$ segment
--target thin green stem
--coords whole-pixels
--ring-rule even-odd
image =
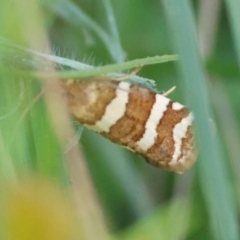
[[[103,4],[106,10],[107,19],[109,24],[110,32],[113,40],[113,44],[111,46],[114,48],[112,49],[113,53],[112,56],[115,56],[114,59],[117,62],[123,62],[125,58],[125,54],[122,48],[119,35],[118,33],[117,26],[111,4],[112,3],[108,0],[102,0],[103,2]]]
[[[189,2],[185,0],[164,0],[164,4],[171,29],[172,37],[176,50],[180,55],[179,68],[183,77],[186,89],[188,89],[189,106],[193,110],[195,117],[196,130],[197,134],[198,149],[201,155],[201,159],[198,163],[199,177],[203,193],[207,202],[207,206],[210,217],[210,221],[212,224],[212,231],[216,239],[228,239],[235,240],[240,239],[238,230],[237,209],[236,203],[233,198],[233,189],[229,182],[229,173],[223,159],[218,143],[218,139],[214,136],[209,117],[211,117],[210,105],[207,90],[206,82],[204,72],[199,53],[196,34],[195,26]]]

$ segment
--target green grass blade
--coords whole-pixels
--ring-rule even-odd
[[[203,193],[206,201],[213,233],[216,239],[233,239],[231,240],[239,239],[236,205],[232,196],[232,188],[229,182],[229,173],[223,163],[223,159],[216,139],[211,128],[209,119],[210,115],[210,106],[208,98],[203,67],[201,62],[197,45],[197,40],[192,13],[188,1],[182,0],[164,0],[165,8],[171,28],[172,38],[180,57],[179,65],[185,81],[185,87],[188,91],[189,105],[194,112],[197,133],[198,147],[201,157],[198,163],[199,176]]]
[[[153,200],[144,179],[140,174],[134,165],[130,156],[126,152],[126,151],[115,144],[111,143],[100,136],[90,131],[86,130],[83,137],[84,141],[88,141],[94,147],[94,151],[86,151],[91,158],[97,158],[98,161],[102,161],[101,165],[103,165],[114,177],[116,183],[119,188],[123,189],[124,194],[128,202],[136,216],[142,217],[151,211],[154,207]]]
[[[125,58],[125,54],[122,48],[119,35],[118,33],[117,26],[113,12],[112,6],[110,0],[102,0],[104,6],[106,10],[107,19],[109,24],[110,31],[114,44],[113,44],[114,49],[112,49],[113,54],[115,62],[123,62]]]
[[[34,60],[38,59],[39,63],[43,64],[45,60],[52,61],[57,64],[79,70],[64,70],[58,73],[58,77],[63,79],[91,77],[96,76],[103,75],[115,72],[129,69],[136,68],[142,65],[149,65],[168,62],[170,61],[174,61],[178,60],[177,55],[169,55],[149,57],[138,59],[133,60],[121,63],[107,65],[103,66],[95,67],[77,61],[39,52],[19,46],[4,39],[0,37],[0,47],[4,48],[5,46],[10,48],[18,54],[28,53],[36,56]],[[130,78],[131,83],[140,85],[149,89],[156,92],[155,82],[152,80],[140,77],[135,75]],[[46,78],[50,77],[49,73],[47,74],[42,74],[41,72],[41,77],[46,77]],[[116,77],[123,76],[123,74],[116,74],[116,73],[111,76]],[[25,75],[28,73],[20,71],[21,74]],[[24,64],[23,62],[18,64],[20,65]],[[31,74],[35,76],[37,74],[33,73]],[[26,55],[24,59],[26,62]]]
[[[160,56],[148,57],[141,59],[137,59],[121,63],[114,64],[97,67],[93,69],[87,69],[83,71],[67,71],[65,72],[63,71],[59,73],[59,77],[62,78],[72,78],[87,77],[92,76],[103,75],[109,73],[113,73],[113,72],[125,70],[134,68],[138,67],[142,65],[148,65],[178,60],[176,55],[166,55],[164,56]]]
[[[106,46],[107,49],[112,57],[115,61],[117,57],[115,49],[116,49],[116,45],[111,36],[96,22],[89,16],[78,6],[72,2],[70,1],[66,1],[62,0],[64,1],[53,1],[55,2],[47,1],[43,1],[45,5],[53,11],[55,12],[71,24],[77,26],[78,26],[80,30],[82,27],[87,28],[88,28],[96,33],[100,38]]]
[[[199,221],[194,222],[190,222],[191,203],[191,199],[187,198],[178,198],[173,201],[167,204],[163,204],[162,206],[157,209],[146,218],[139,221],[123,232],[118,235],[115,239],[124,240],[132,240],[145,239],[154,240],[161,239],[166,240],[171,239],[169,240],[180,239],[186,239],[186,233],[188,230],[188,233],[192,231],[199,225]],[[186,225],[190,225],[187,230],[185,227]]]
[[[236,51],[238,61],[238,65],[240,68],[240,29],[239,25],[240,21],[240,1],[236,0],[225,0],[227,8],[230,21],[230,25],[232,29],[232,33]]]

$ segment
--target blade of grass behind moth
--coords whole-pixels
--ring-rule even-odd
[[[111,50],[112,53],[113,51],[115,62],[123,62],[125,58],[125,54],[122,48],[119,35],[118,32],[117,26],[114,15],[111,3],[109,0],[102,0],[104,6],[106,10],[106,13],[109,26],[112,39],[114,44],[113,45],[114,49]]]
[[[52,55],[43,53],[22,47],[8,41],[0,37],[0,46],[4,48],[9,47],[16,51],[16,55],[18,55],[22,52],[26,53],[33,54],[35,58],[35,66],[38,62],[41,64],[46,62],[46,59],[54,63],[64,66],[70,67],[74,69],[78,69],[78,71],[71,71],[71,70],[59,72],[58,77],[63,79],[76,78],[80,78],[96,76],[108,74],[113,77],[117,78],[125,74],[113,73],[113,72],[137,68],[140,66],[155,64],[178,60],[178,57],[175,55],[169,55],[149,57],[141,59],[137,59],[129,61],[122,63],[107,65],[98,67],[94,67],[81,62]],[[156,91],[156,85],[154,81],[149,79],[143,78],[136,75],[130,78],[131,83],[140,85],[153,91]],[[49,73],[47,74],[40,74],[41,76],[46,78],[49,77]],[[19,65],[26,64],[25,61],[20,60]],[[24,75],[27,75],[27,73],[20,72]],[[33,73],[31,74],[35,76],[37,74]],[[32,61],[29,57],[28,61]],[[25,67],[29,67],[28,65]]]
[[[216,39],[217,41],[216,35],[219,24],[222,3],[221,0],[214,0],[210,1],[206,0],[200,0],[199,3],[198,23],[199,41],[200,50],[204,59],[208,59],[211,55],[216,44]]]
[[[236,51],[238,62],[238,66],[240,69],[240,30],[239,26],[240,18],[240,1],[238,0],[225,0],[225,4],[226,4],[230,21],[230,26],[232,31],[233,39]]]
[[[28,134],[26,124],[24,124],[17,129],[18,133],[15,138],[13,143],[9,148],[10,137],[12,134],[12,130],[16,123],[16,122],[20,115],[21,110],[21,106],[23,102],[24,92],[24,88],[19,82],[21,83],[18,76],[13,75],[12,72],[8,71],[2,61],[0,63],[1,64],[0,99],[1,104],[0,111],[1,147],[5,147],[0,150],[2,155],[1,158],[2,163],[5,164],[6,170],[5,168],[1,169],[4,173],[5,176],[9,175],[10,179],[12,178],[11,175],[16,175],[21,174],[26,171],[28,165],[29,149],[27,145],[27,136]],[[15,39],[16,42],[24,42],[19,19],[16,8],[13,1],[1,1],[0,16],[0,36],[6,37],[10,39]],[[1,58],[4,58],[4,54],[1,48]],[[10,161],[8,163],[4,161]]]
[[[143,179],[131,162],[132,160],[120,147],[110,142],[97,134],[90,131],[86,130],[83,139],[90,143],[88,145],[94,146],[94,153],[97,153],[97,157],[100,162],[99,156],[101,156],[102,161],[101,165],[105,165],[110,171],[114,176],[114,181],[118,183],[124,191],[127,199],[133,210],[138,217],[143,216],[154,208],[153,201],[146,185]]]
[[[197,45],[196,36],[191,8],[188,1],[182,0],[163,0],[171,30],[171,36],[181,60],[179,64],[180,69],[185,81],[185,87],[188,91],[189,103],[189,107],[194,111],[198,146],[199,151],[201,154],[201,158],[198,163],[199,177],[203,193],[206,201],[212,227],[212,233],[216,239],[228,239],[237,240],[239,237],[236,205],[232,193],[233,189],[229,182],[229,173],[224,164],[217,140],[213,135],[209,120],[210,114],[210,109],[206,86],[205,82],[204,71],[201,63]]]
[[[184,198],[185,200],[181,208],[181,210],[178,214],[179,214],[179,219],[182,219],[182,224],[178,225],[175,226],[176,230],[172,232],[172,236],[171,239],[180,239],[178,238],[186,239],[187,237],[188,230],[190,221],[190,211],[192,203],[191,190],[192,190],[193,180],[193,174],[195,173],[194,169],[192,169],[185,174],[183,175],[177,175],[175,179],[174,189],[173,192],[173,196],[171,200],[169,208],[169,212],[170,218],[168,223],[172,226],[174,225],[174,217],[176,213],[175,204],[179,199],[183,199]]]
[[[57,178],[60,182],[65,183],[67,181],[65,173],[65,167],[62,162],[63,158],[59,144],[59,143],[55,135],[53,130],[52,125],[49,119],[48,113],[45,108],[45,104],[41,98],[30,111],[31,113],[31,124],[36,154],[36,163],[32,163],[37,167],[37,171],[41,174],[46,176],[51,177]],[[35,93],[32,97],[38,94],[34,89],[34,85],[31,92]]]
[[[123,76],[123,74],[112,73],[118,71],[136,68],[142,65],[148,65],[161,63],[178,60],[178,57],[175,55],[169,55],[149,57],[141,59],[137,59],[129,61],[122,63],[107,65],[98,67],[94,67],[86,64],[69,59],[64,58],[52,55],[46,54],[22,47],[15,44],[9,42],[2,38],[0,38],[0,43],[3,47],[5,46],[10,47],[16,49],[16,54],[20,54],[17,51],[21,51],[33,54],[36,58],[40,58],[36,61],[42,62],[41,61],[45,62],[45,59],[64,66],[70,67],[74,69],[78,69],[78,71],[61,71],[58,75],[58,77],[63,79],[88,77],[109,74],[113,77]],[[130,81],[134,84],[138,84],[151,90],[156,92],[155,85],[156,85],[154,81],[146,78],[139,77],[136,75],[130,78]],[[46,78],[49,77],[49,73],[47,74],[40,74],[41,76]],[[25,64],[22,61],[21,64]],[[32,75],[36,75],[34,72]]]
[[[50,112],[46,111],[45,105],[48,107],[48,104],[44,105],[43,101],[39,101],[36,105],[32,110],[31,122],[33,129],[33,135],[35,146],[37,163],[35,163],[39,172],[46,176],[53,176],[63,183],[66,182],[66,178],[65,167],[62,160],[62,156],[61,147],[58,140],[59,140],[54,128],[54,123],[52,123]],[[41,6],[37,0],[25,0],[20,3],[16,1],[15,5],[17,10],[18,15],[22,16],[21,19],[23,26],[23,33],[27,43],[31,47],[40,51],[43,49],[49,49],[49,44],[44,25]],[[39,88],[39,87],[35,78],[29,89],[32,94],[32,98],[36,96],[38,93],[34,94]],[[46,62],[50,70],[52,66],[50,61]],[[47,79],[44,83],[48,83],[50,85],[51,80]],[[26,9],[28,9],[28,14],[26,14]],[[52,103],[55,99],[53,98]],[[32,22],[32,18],[34,21]],[[30,24],[28,23],[33,22]]]
[[[77,26],[81,29],[83,27],[88,28],[95,32],[100,38],[104,43],[109,51],[110,55],[115,59],[114,47],[115,47],[111,38],[107,32],[93,20],[78,6],[77,5],[70,1],[64,1],[66,0],[56,2],[56,1],[53,2],[45,0],[42,2],[49,8],[53,11],[57,13],[63,18],[73,25]]]
[[[7,150],[6,144],[3,139],[1,132],[0,133],[0,174],[1,184],[2,184],[9,180],[12,181],[12,180],[16,180],[16,170],[12,159],[8,151]]]
[[[228,95],[226,93],[225,86],[219,81],[215,81],[214,84],[214,89],[213,94],[214,104],[219,122],[221,124],[221,128],[223,133],[223,137],[225,140],[227,147],[228,153],[230,157],[230,162],[232,171],[235,173],[236,184],[236,188],[238,195],[238,200],[240,206],[240,188],[237,186],[240,186],[240,177],[239,173],[240,165],[239,159],[235,156],[240,156],[240,138],[239,134],[237,117],[235,117],[236,114],[230,103]],[[239,88],[240,87],[240,83],[239,82],[238,87]]]
[[[10,42],[0,37],[0,44],[4,46],[11,47],[21,51],[30,53],[48,60],[61,65],[70,67],[73,69],[77,69],[82,71],[73,71],[73,75],[71,75],[71,71],[62,71],[62,75],[59,76],[63,78],[68,78],[73,77],[78,78],[91,76],[102,75],[115,72],[117,71],[121,71],[136,68],[140,66],[155,64],[163,63],[171,61],[175,61],[179,59],[177,55],[168,55],[148,57],[140,59],[131,60],[126,62],[102,66],[98,66],[96,70],[92,70],[96,68],[96,67],[80,62],[70,59],[48,54],[25,48]],[[63,75],[66,74],[66,76]]]
[[[93,187],[82,157],[79,150],[73,147],[66,155],[66,162],[62,162],[63,157],[62,155],[68,142],[74,138],[74,135],[67,112],[66,106],[62,97],[62,90],[57,81],[53,81],[49,79],[45,84],[45,99],[47,110],[47,116],[51,126],[51,130],[55,135],[59,144],[59,150],[55,148],[54,157],[62,164],[66,165],[69,173],[69,179],[71,183],[70,189],[76,204],[79,217],[81,221],[82,229],[86,236],[86,239],[105,239],[108,234],[105,225],[103,215],[96,198]],[[95,224],[95,231],[92,231],[92,224],[93,220]],[[53,147],[54,142],[49,144]],[[59,167],[56,167],[57,172]]]
[[[98,202],[98,198],[97,198],[95,190],[92,185],[92,182],[90,178],[88,170],[85,164],[85,160],[80,150],[76,144],[75,146],[69,149],[66,153],[68,164],[68,168],[70,176],[71,184],[71,189],[77,202],[77,210],[82,221],[84,228],[85,233],[88,238],[86,239],[100,239],[104,240],[108,238],[108,233],[105,222],[105,218]],[[94,221],[94,231],[92,231],[93,226],[91,225]]]
[[[99,75],[103,75],[109,73],[111,73],[124,70],[136,68],[142,65],[148,65],[166,62],[170,61],[174,61],[178,59],[176,55],[163,55],[165,56],[160,56],[148,57],[141,59],[137,59],[121,63],[114,64],[97,67],[95,67],[92,69],[86,69],[83,71],[64,71],[60,72],[58,76],[61,78],[75,78],[93,76]]]
[[[81,222],[81,231],[86,235],[86,239],[106,239],[107,233],[104,220],[102,216],[102,211],[97,202],[88,172],[85,167],[83,159],[80,154],[79,150],[75,148],[71,148],[66,155],[66,159],[63,155],[63,152],[68,143],[74,138],[74,134],[70,124],[69,117],[64,107],[64,103],[58,88],[58,87],[51,82],[51,89],[46,83],[46,88],[48,89],[47,96],[45,96],[45,106],[42,101],[37,102],[32,110],[32,121],[34,137],[34,141],[36,146],[36,153],[38,170],[44,175],[46,175],[57,178],[64,184],[68,186],[76,204],[77,212]],[[95,231],[92,231],[92,222],[95,221]],[[68,178],[66,175],[65,166],[69,174]],[[71,185],[67,184],[70,180]]]
[[[199,222],[190,221],[188,217],[191,213],[191,207],[192,207],[189,203],[189,199],[182,198],[175,199],[171,204],[167,203],[162,205],[148,216],[145,218],[141,219],[124,231],[117,235],[116,239],[121,240],[133,240],[146,239],[150,240],[165,239],[169,239],[173,240],[178,239],[189,239],[185,237],[185,229],[181,225],[188,225],[188,233],[194,232],[195,225],[200,225]]]
[[[175,55],[169,55],[149,57],[140,59],[137,59],[121,63],[95,67],[79,62],[73,60],[51,55],[43,54],[35,51],[27,50],[25,51],[30,51],[38,56],[48,59],[56,63],[76,69],[79,71],[63,71],[59,72],[58,77],[63,79],[76,78],[80,78],[96,76],[108,74],[113,77],[119,77],[124,75],[122,74],[112,73],[114,72],[136,68],[142,65],[148,65],[162,63],[170,61],[175,61],[179,58]],[[155,87],[156,85],[154,81],[149,79],[143,78],[136,75],[130,78],[133,84],[138,84],[151,90],[156,91]]]
[[[37,103],[31,111],[31,122],[33,129],[33,140],[31,144],[22,148],[23,151],[36,147],[36,155],[34,156],[37,160],[35,169],[42,169],[39,171],[45,175],[52,176],[65,183],[66,179],[65,165],[63,161],[63,154],[64,142],[73,137],[73,134],[69,133],[70,126],[69,119],[65,116],[69,116],[64,111],[62,101],[55,97],[57,89],[53,83],[57,83],[51,80],[53,79],[49,79],[45,82],[47,90],[46,105],[44,105],[42,101]],[[18,8],[21,19],[26,25],[24,25],[26,32],[23,32],[29,37],[27,40],[34,49],[40,49],[38,44],[47,43],[47,39],[45,33],[41,28],[41,19],[39,17],[39,12],[34,12],[40,10],[36,7],[38,6],[36,1],[29,1],[25,0],[20,2],[22,5]],[[92,226],[89,227],[89,221],[88,216],[85,211],[83,218],[81,215],[81,231],[85,231],[89,233],[87,239],[97,239],[100,235],[100,239],[106,239],[106,233],[103,238],[101,233],[92,231]],[[77,206],[80,211],[81,207],[85,204],[85,210],[92,211],[92,220],[94,219],[96,225],[96,229],[98,229],[98,225],[105,225],[99,218],[94,210],[88,208],[86,201],[81,206]],[[33,85],[29,90],[35,97],[34,90],[38,89],[34,80]],[[83,193],[87,197],[92,198],[93,196],[90,191],[86,191]],[[74,186],[77,188],[83,183],[74,181]],[[10,120],[8,127],[3,129],[6,131],[11,129]],[[26,14],[26,8],[23,9],[26,4],[28,7],[28,14]],[[74,196],[83,194],[78,191]],[[41,35],[38,40],[33,38]],[[32,24],[34,14],[35,18],[34,19],[34,24]],[[88,229],[83,228],[88,224]],[[15,155],[17,155],[18,151],[14,151]],[[76,206],[79,202],[76,198]],[[12,22],[10,17],[8,23]],[[51,63],[49,63],[49,68],[51,68]],[[14,96],[12,91],[10,95]],[[89,184],[86,188],[89,190]],[[48,87],[52,85],[52,89]],[[15,30],[15,27],[10,28]],[[24,165],[29,166],[29,163]],[[9,82],[9,78],[6,78]],[[89,237],[90,233],[92,237]],[[9,16],[12,17],[11,13]],[[94,202],[96,207],[97,204]]]
[[[2,148],[2,154],[6,156],[9,154],[10,165],[14,168],[15,174],[22,174],[26,172],[28,168],[28,161],[30,157],[30,149],[27,142],[28,136],[28,128],[26,120],[19,128],[14,128],[17,122],[21,115],[22,107],[24,104],[24,88],[22,85],[19,77],[12,75],[8,72],[2,71],[0,74],[2,79],[0,83],[0,100],[1,104],[0,113],[0,119],[2,144],[5,148]],[[17,130],[17,133],[12,142],[11,140],[13,133],[13,129]],[[6,161],[3,156],[0,160]],[[3,168],[4,174],[7,174]]]
[[[45,104],[38,102],[39,106],[36,113],[34,121],[36,124],[34,133],[39,135],[34,138],[38,144],[38,152],[37,156],[39,160],[38,163],[41,164],[41,161],[44,161],[44,171],[49,171],[49,170],[63,181],[66,179],[65,168],[67,164],[69,172],[73,188],[72,192],[79,215],[81,223],[81,229],[86,235],[86,239],[106,239],[107,233],[105,228],[105,223],[98,213],[102,211],[101,210],[93,193],[94,192],[91,183],[87,174],[81,176],[88,185],[81,186],[82,182],[77,178],[76,177],[76,173],[71,171],[72,167],[71,165],[72,161],[81,159],[80,154],[75,154],[73,159],[67,155],[67,162],[63,161],[63,153],[67,142],[71,140],[74,136],[65,102],[62,96],[62,90],[60,87],[58,82],[55,77],[55,70],[50,61],[45,64],[49,64],[49,72],[52,72],[53,77],[47,78],[42,80],[43,86],[45,90],[44,95]],[[40,38],[46,45],[49,51],[48,45],[49,47],[48,39],[45,31],[40,31],[41,35]],[[84,201],[80,202],[81,194],[92,199],[93,204],[89,206],[88,201]],[[29,34],[30,38],[29,40],[34,48],[39,49],[39,42],[31,38],[31,34]],[[89,220],[95,221],[96,231],[92,231],[92,228],[89,223]],[[38,16],[40,15],[37,8],[33,8],[31,14]],[[33,32],[39,30],[31,29],[32,24],[28,26],[28,31]],[[51,161],[55,161],[55,173],[52,165],[49,167]],[[41,25],[43,19],[33,19]],[[28,0],[28,5],[33,7],[32,2]],[[46,138],[46,133],[49,133],[49,138]],[[74,189],[80,189],[75,192]],[[30,18],[28,22],[32,22]],[[85,208],[85,212],[81,211]],[[98,212],[94,211],[98,208]]]

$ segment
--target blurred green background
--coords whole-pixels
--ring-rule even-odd
[[[203,0],[194,1],[178,0],[130,0],[126,1],[106,0],[81,0],[77,1],[57,0],[27,1],[2,0],[0,12],[0,37],[4,39],[4,44],[0,41],[1,64],[0,73],[0,170],[1,190],[6,189],[9,184],[18,182],[34,174],[48,179],[56,184],[70,199],[74,199],[77,215],[81,220],[76,227],[87,233],[83,236],[75,235],[72,239],[199,239],[239,239],[240,167],[240,106],[239,102],[240,90],[239,72],[240,60],[240,34],[237,26],[240,12],[240,5],[237,1]],[[138,75],[155,80],[159,91],[165,91],[174,86],[178,88],[169,96],[173,100],[183,103],[194,111],[196,118],[196,128],[199,153],[198,161],[192,168],[181,176],[149,165],[140,157],[114,144],[95,133],[82,127],[69,119],[60,99],[56,95],[57,83],[43,96],[37,97],[42,88],[51,86],[51,79],[41,80],[13,71],[20,68],[22,73],[26,66],[35,69],[51,69],[51,64],[47,61],[38,66],[35,54],[26,57],[22,52],[6,47],[5,39],[19,45],[44,53],[49,50],[55,55],[95,66],[99,66],[158,55],[179,54],[180,61],[144,66]],[[8,210],[1,217],[3,229],[7,222]],[[58,237],[53,236],[48,239],[66,239]]]

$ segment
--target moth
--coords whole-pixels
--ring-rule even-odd
[[[196,159],[196,155],[193,130],[192,124],[193,120],[193,114],[187,110],[184,106],[177,102],[172,101],[163,95],[151,91],[143,87],[124,81],[117,81],[108,77],[99,77],[98,79],[76,80],[71,79],[63,82],[62,83],[70,112],[77,121],[89,128],[99,133],[113,142],[118,144],[142,156],[148,163],[161,168],[178,173],[182,173],[193,165]]]

